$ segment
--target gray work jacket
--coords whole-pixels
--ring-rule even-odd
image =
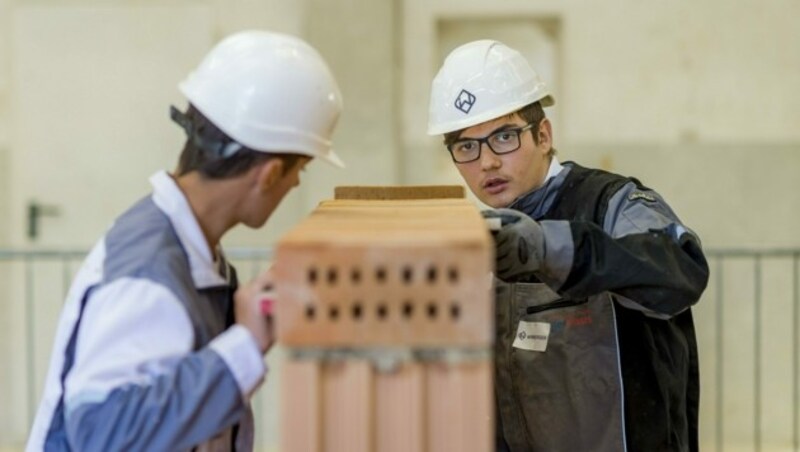
[[[659,194],[632,179],[566,162],[563,170],[542,187],[520,198],[512,206],[539,221],[545,236],[545,258],[541,272],[525,281],[496,281],[495,391],[497,408],[497,450],[524,451],[696,451],[699,386],[696,343],[690,307],[697,302],[708,281],[708,269],[697,236],[683,224]]]

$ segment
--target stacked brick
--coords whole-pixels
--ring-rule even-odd
[[[477,209],[463,197],[462,187],[338,187],[335,200],[325,201],[278,242],[275,259],[278,340],[288,351],[282,374],[281,450],[287,452],[377,452],[490,451],[493,446],[493,415],[491,346],[493,337],[491,279],[492,251],[491,238]]]

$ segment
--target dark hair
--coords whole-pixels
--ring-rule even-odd
[[[540,123],[546,117],[541,103],[538,101],[527,105],[520,109],[505,116],[511,118],[514,114],[518,114],[526,123],[535,124],[530,130],[535,144],[539,145],[538,135]],[[459,139],[465,128],[457,131],[446,133],[444,136],[444,142],[445,146],[449,146]],[[556,149],[552,146],[547,155],[551,157],[556,154]]]
[[[222,157],[206,149],[197,146],[197,141],[189,137],[186,141],[182,152],[180,156],[176,175],[181,176],[193,171],[198,171],[204,177],[210,179],[220,179],[236,177],[248,171],[253,167],[274,158],[281,158],[284,163],[283,170],[284,174],[294,167],[301,156],[297,154],[262,152],[243,147],[234,154],[228,157]],[[216,126],[198,110],[191,103],[184,114],[185,120],[192,125],[196,133],[200,135],[204,141],[229,142],[235,141]]]

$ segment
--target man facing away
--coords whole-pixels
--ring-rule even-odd
[[[432,83],[428,134],[441,135],[458,171],[477,198],[494,209],[483,213],[500,228],[494,235],[496,246],[496,341],[495,350],[496,446],[500,451],[697,451],[699,390],[697,349],[691,310],[707,284],[708,268],[698,237],[685,226],[661,196],[632,178],[566,162],[562,165],[554,155],[552,127],[542,108],[555,104],[545,84],[520,53],[497,41],[479,40],[452,50]]]
[[[92,250],[72,284],[60,319],[43,396],[27,445],[27,451],[198,450],[253,450],[253,424],[249,400],[266,374],[263,356],[274,342],[271,324],[259,311],[259,294],[271,286],[271,274],[263,273],[249,284],[237,289],[236,273],[223,254],[219,239],[238,223],[261,228],[287,193],[299,183],[299,173],[314,156],[342,166],[329,141],[341,111],[341,94],[327,64],[313,48],[298,38],[264,31],[248,31],[235,34],[221,41],[179,87],[190,103],[185,113],[172,108],[172,117],[188,134],[176,173],[159,172],[150,178],[154,191],[120,216]]]

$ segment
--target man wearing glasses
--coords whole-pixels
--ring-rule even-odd
[[[496,338],[495,351],[496,441],[498,451],[696,451],[699,392],[697,349],[690,306],[697,302],[707,283],[708,269],[698,237],[686,227],[658,193],[642,185],[638,180],[566,162],[558,163],[552,141],[552,127],[542,108],[555,104],[546,86],[520,53],[497,41],[483,40],[465,44],[450,53],[432,84],[428,133],[441,136],[458,170],[476,197],[492,208],[483,215],[496,225]]]

